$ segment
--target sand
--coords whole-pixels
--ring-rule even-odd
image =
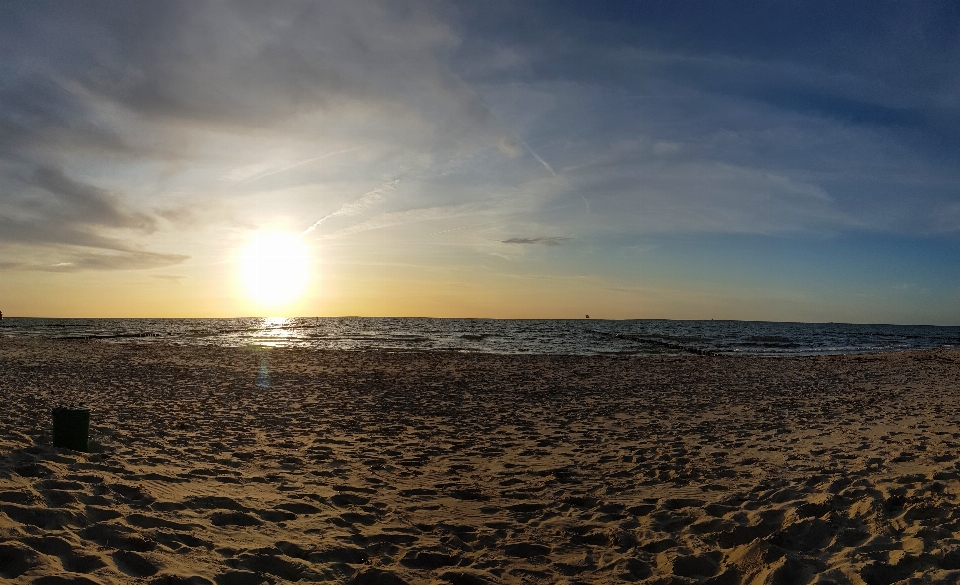
[[[960,427],[960,352],[944,350],[874,355],[794,358],[497,356],[476,354],[344,352],[291,349],[235,349],[0,338],[0,577],[15,584],[122,583],[235,585],[298,582],[378,584],[591,583],[922,583],[960,581]],[[50,407],[71,402],[87,404],[93,411],[91,454],[50,447]]]

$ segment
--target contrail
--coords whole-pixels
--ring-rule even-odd
[[[327,153],[322,155],[303,160],[275,170],[262,173],[255,175],[244,180],[244,182],[258,180],[265,177],[270,176],[293,169],[297,167],[329,157],[354,151],[363,148],[363,145],[351,148]]]
[[[473,87],[455,74],[454,77],[465,90],[471,94],[476,99],[479,106],[492,116],[505,128],[511,128],[511,125],[506,122],[501,116],[490,108],[482,97]],[[521,140],[521,143],[529,153],[549,171],[554,176],[558,175],[551,166],[541,157],[525,142]]]
[[[542,158],[525,142],[521,142],[525,148],[529,151],[531,155],[545,167],[553,176],[557,176],[557,174],[547,162]]]
[[[427,235],[436,235],[469,228],[487,226],[499,223],[503,221],[501,218],[497,220],[492,222],[488,222],[470,225],[438,231]]]
[[[354,200],[346,203],[337,210],[325,216],[318,220],[301,233],[298,237],[302,237],[311,232],[316,230],[324,221],[336,216],[346,216],[358,214],[382,200],[384,194],[396,188],[400,184],[400,179],[396,179],[384,183]]]
[[[532,214],[548,212],[566,208],[576,205],[574,202],[539,210],[535,210],[510,214],[493,221],[457,227],[426,234],[431,236],[455,231],[477,227],[488,226],[501,223],[507,220],[514,218]]]

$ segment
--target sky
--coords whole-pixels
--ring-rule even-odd
[[[727,319],[960,325],[960,5],[955,2],[702,2],[654,1],[580,2],[169,1],[150,2],[11,2],[0,4],[0,304],[5,316],[89,317],[378,316]],[[249,245],[272,234],[285,234],[307,250],[301,264],[267,261],[263,281],[298,293],[267,299],[251,291]]]

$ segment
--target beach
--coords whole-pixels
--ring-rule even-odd
[[[880,584],[960,581],[960,350],[933,350],[813,357],[619,356],[502,355],[448,352],[333,351],[0,338],[0,577],[15,584],[122,583],[236,585],[299,582],[378,584],[593,583]],[[50,409],[64,403],[91,408],[91,453],[50,447]]]

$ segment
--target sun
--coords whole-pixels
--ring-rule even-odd
[[[240,257],[242,282],[246,293],[250,298],[261,304],[271,306],[280,306],[295,300],[301,296],[310,277],[310,257],[308,249],[297,236],[287,233],[270,233],[255,237],[243,250]]]

